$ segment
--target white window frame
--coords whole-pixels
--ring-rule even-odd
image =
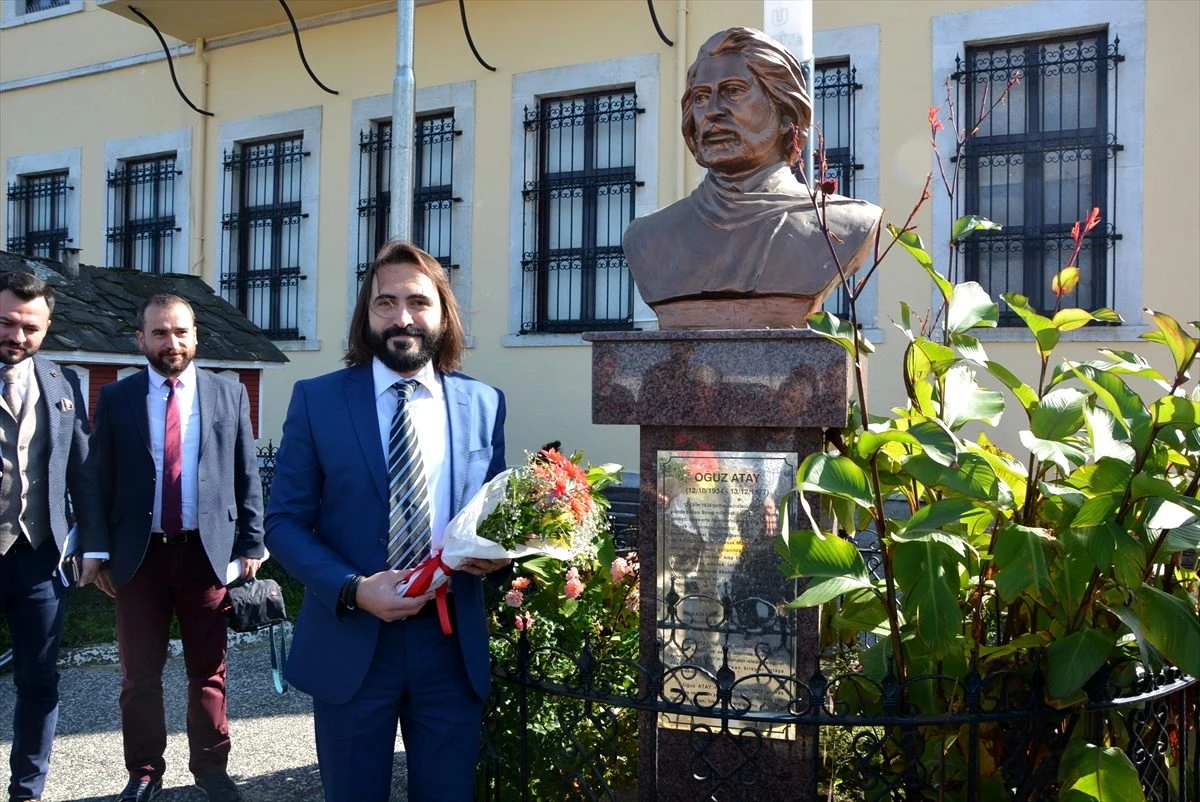
[[[62,6],[31,13],[25,13],[20,10],[24,7],[24,0],[0,0],[0,29],[20,26],[79,12],[84,11],[84,0],[71,0],[66,4]]]
[[[879,85],[881,80],[879,47],[880,26],[875,24],[866,25],[816,32],[814,36],[814,54],[819,59],[849,59],[851,69],[859,76],[863,88],[854,92],[854,157],[864,168],[854,174],[854,196],[880,206],[880,142]],[[885,333],[879,323],[878,272],[864,289],[857,304],[860,324],[864,335],[869,341],[877,343],[884,341]]]
[[[172,242],[172,274],[188,274],[190,270],[189,245],[191,240],[190,219],[192,136],[192,129],[186,128],[168,132],[107,141],[105,145],[105,222],[113,219],[111,206],[112,194],[107,184],[107,176],[113,171],[119,169],[124,161],[156,157],[173,153],[178,174],[173,182],[174,192],[173,207],[177,231]],[[108,248],[105,226],[100,231],[100,245],[107,258]]]
[[[81,148],[69,148],[56,151],[9,157],[6,166],[6,187],[15,183],[22,177],[53,172],[67,171],[67,246],[80,248]],[[7,220],[9,216],[6,212],[5,221],[4,243],[14,235],[7,230]]]
[[[274,342],[283,351],[320,351],[320,342],[317,338],[318,244],[322,107],[315,106],[222,123],[219,129],[218,154],[222,157],[241,143],[298,133],[308,154],[304,159],[301,174],[302,189],[301,210],[309,216],[303,220],[300,238],[300,267],[305,279],[299,282],[300,294],[297,326],[306,339]],[[215,273],[212,284],[221,295],[220,279],[230,268],[230,259],[226,248],[218,247]],[[225,199],[218,189],[214,222],[217,229],[213,242],[222,243],[218,227],[223,215],[234,210],[224,208]]]
[[[417,116],[446,110],[452,112],[456,131],[462,131],[461,136],[456,136],[453,149],[454,194],[463,200],[454,204],[451,237],[453,245],[453,261],[458,267],[451,272],[452,287],[466,334],[466,347],[473,347],[474,339],[471,333],[471,303],[472,229],[475,130],[475,81],[466,81],[417,89],[415,93],[415,112]],[[370,128],[373,122],[392,117],[392,94],[386,94],[353,100],[351,118],[348,221],[352,228],[357,220],[362,161],[358,147],[359,133]],[[357,296],[356,268],[359,256],[356,237],[352,235],[347,238],[347,321],[352,315]]]
[[[1115,246],[1114,282],[1108,302],[1126,322],[1118,326],[1092,326],[1062,335],[1065,341],[1123,341],[1135,339],[1149,327],[1142,323],[1143,273],[1143,229],[1140,213],[1144,183],[1144,147],[1146,14],[1144,2],[1071,3],[1068,15],[1064,15],[1064,3],[1048,1],[937,16],[932,19],[933,68],[932,91],[933,105],[945,102],[945,81],[956,69],[955,58],[963,56],[970,45],[1058,35],[1107,26],[1109,41],[1119,35],[1125,60],[1119,66],[1119,94],[1110,81],[1109,90],[1110,119],[1118,120],[1119,142],[1124,148],[1110,169],[1111,207],[1118,209],[1117,229],[1123,238]],[[944,192],[933,192],[932,258],[943,272],[949,263],[949,238],[938,233],[950,231],[954,211]],[[974,330],[981,339],[996,341],[1031,341],[1033,335],[1023,326]],[[931,289],[931,303],[936,309],[942,299]]]
[[[525,140],[524,116],[526,108],[535,108],[543,98],[593,92],[632,85],[638,108],[645,111],[636,115],[636,178],[642,185],[635,188],[634,217],[641,217],[657,210],[660,132],[659,121],[659,56],[642,55],[515,74],[513,78],[511,122],[510,191],[510,223],[508,273],[508,333],[502,336],[501,344],[508,347],[586,345],[581,334],[517,334],[521,329],[523,230],[524,199],[522,195],[525,149],[519,145]],[[657,329],[657,317],[634,288],[634,328]]]

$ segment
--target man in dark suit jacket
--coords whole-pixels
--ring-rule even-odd
[[[13,680],[16,689],[8,798],[12,800],[37,800],[43,792],[58,712],[58,672],[56,666],[62,630],[64,582],[54,575],[67,539],[69,523],[67,499],[68,489],[81,526],[96,526],[100,515],[95,495],[83,465],[88,453],[86,409],[75,374],[36,354],[50,325],[54,299],[49,286],[29,272],[0,272],[0,368],[4,380],[0,410],[0,611],[6,616],[12,638]]]
[[[452,635],[444,635],[430,594],[408,599],[395,593],[414,562],[388,556],[404,496],[425,493],[430,503],[421,513],[418,560],[439,545],[446,523],[486,481],[504,469],[504,399],[500,391],[456,372],[465,338],[445,269],[425,251],[396,241],[386,244],[364,278],[352,319],[345,370],[295,384],[276,465],[267,520],[267,545],[278,560],[307,587],[286,670],[289,682],[313,697],[318,756],[326,802],[385,802],[389,799],[397,717],[404,737],[410,799],[461,802],[472,798],[483,702],[489,691],[490,665],[481,575],[505,566],[508,561],[471,560],[451,578]],[[413,426],[423,466],[409,474],[396,471],[397,424],[406,413]]]
[[[120,701],[125,762],[130,778],[119,802],[148,802],[161,787],[166,739],[161,682],[172,614],[179,618],[188,678],[189,768],[212,802],[230,802],[243,798],[226,771],[230,746],[225,687],[226,624],[224,618],[226,573],[233,558],[239,560],[240,576],[253,577],[263,556],[262,493],[246,389],[239,383],[195,367],[196,331],[193,308],[178,296],[158,295],[146,300],[139,314],[137,338],[150,367],[102,389],[97,403],[89,466],[103,498],[108,527],[84,541],[85,559],[82,581],[94,577],[102,588],[115,595],[123,687]]]

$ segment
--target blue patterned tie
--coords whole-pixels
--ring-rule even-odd
[[[418,563],[430,541],[430,515],[426,477],[419,444],[408,410],[408,404],[417,385],[417,381],[397,381],[392,387],[398,394],[398,403],[392,422],[388,446],[389,504],[390,508],[387,565],[394,569],[410,568]]]

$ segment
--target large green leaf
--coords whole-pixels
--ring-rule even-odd
[[[1004,399],[1001,393],[981,387],[975,379],[975,372],[968,365],[957,365],[947,371],[944,378],[944,395],[942,409],[942,418],[953,432],[968,423],[983,422],[993,426],[998,425],[1004,410]]]
[[[1194,401],[1176,396],[1164,396],[1153,403],[1151,410],[1151,417],[1154,426],[1160,428],[1171,426],[1187,429],[1193,429],[1200,425],[1200,402]]]
[[[1060,339],[1060,333],[1051,320],[1042,315],[1032,308],[1027,297],[1012,293],[1006,293],[1001,296],[1013,311],[1022,319],[1033,334],[1041,355],[1045,356],[1051,353]]]
[[[789,608],[800,608],[814,606],[827,602],[849,592],[867,587],[871,584],[856,577],[835,576],[812,581],[798,598],[788,604]]]
[[[906,521],[899,521],[896,537],[912,536],[941,530],[950,524],[958,524],[961,518],[975,508],[974,502],[964,499],[942,499],[923,506]]]
[[[1200,676],[1200,621],[1197,617],[1194,605],[1190,606],[1181,600],[1149,585],[1143,585],[1136,590],[1129,606],[1137,616],[1147,640],[1177,667],[1193,677]]]
[[[1093,461],[1108,458],[1116,459],[1124,463],[1132,464],[1137,453],[1128,441],[1128,430],[1122,422],[1118,422],[1115,417],[1108,409],[1089,403],[1085,408],[1085,422],[1089,433]]]
[[[1057,466],[1063,474],[1069,473],[1075,466],[1081,465],[1087,461],[1087,452],[1080,446],[1073,443],[1057,440],[1047,440],[1036,437],[1028,430],[1022,430],[1019,435],[1021,441],[1031,453],[1041,461],[1051,463]]]
[[[1105,595],[1101,603],[1101,607],[1116,616],[1126,627],[1134,637],[1139,649],[1139,655],[1142,663],[1149,672],[1156,675],[1162,668],[1162,660],[1157,651],[1149,644],[1142,629],[1141,622],[1133,612],[1124,604],[1125,592],[1114,589]]]
[[[1054,541],[1046,530],[1011,524],[1001,528],[997,533],[994,558],[997,568],[995,579],[998,592],[1005,603],[1011,603],[1024,593],[1029,592],[1032,597],[1044,602],[1050,598],[1052,586],[1050,578],[1048,556]]]
[[[858,586],[870,586],[870,576],[863,558],[853,542],[834,536],[827,536],[809,532],[799,531],[791,534],[786,541],[784,553],[788,575],[793,578],[809,578],[814,579],[843,578],[855,580]]]
[[[1070,475],[1066,480],[1066,484],[1079,489],[1089,496],[1113,493],[1123,494],[1133,475],[1131,463],[1110,457],[1105,457],[1081,467]]]
[[[1117,493],[1102,493],[1102,494],[1089,498],[1082,504],[1071,522],[1072,527],[1081,528],[1095,527],[1110,519],[1116,510],[1122,496]]]
[[[910,426],[909,431],[921,444],[925,456],[937,463],[944,466],[949,466],[956,463],[960,449],[959,441],[943,422],[935,418],[926,417],[918,420]]]
[[[1067,747],[1059,767],[1059,778],[1062,784],[1058,802],[1145,802],[1145,797],[1139,779],[1138,771],[1124,752],[1120,748],[1098,746],[1075,739]]]
[[[1078,692],[1105,662],[1115,647],[1116,635],[1111,630],[1090,628],[1074,632],[1051,643],[1047,648],[1047,692],[1053,699],[1064,699]]]
[[[840,606],[831,619],[831,625],[837,628],[857,632],[867,632],[880,635],[886,634],[889,630],[887,611],[879,594],[868,590],[860,590],[847,593]],[[901,624],[905,623],[901,613]]]
[[[1052,391],[1044,396],[1033,409],[1030,420],[1032,433],[1039,439],[1060,440],[1077,432],[1085,425],[1084,409],[1089,397],[1073,388],[1061,388]]]
[[[1031,411],[1038,400],[1036,392],[1027,384],[1023,382],[1004,365],[994,361],[989,361],[984,364],[987,370],[1011,391],[1027,412]]]
[[[887,226],[887,230],[902,247],[913,256],[936,284],[944,300],[949,300],[952,290],[952,286],[948,280],[935,270],[932,258],[926,250],[920,237],[914,230],[904,230],[890,223]]]
[[[979,215],[969,214],[959,217],[954,224],[952,230],[952,243],[957,244],[977,230],[1002,230],[1000,225]]]
[[[808,325],[811,330],[842,346],[852,357],[856,356],[854,345],[856,331],[850,321],[841,319],[825,310],[808,315]]]
[[[815,453],[805,459],[798,474],[798,487],[801,491],[821,493],[851,500],[865,508],[871,508],[872,500],[870,484],[865,473],[854,461],[849,458],[821,453]]]
[[[998,319],[998,306],[980,284],[970,281],[954,286],[949,302],[947,317],[947,330],[952,333],[963,333],[977,326],[996,327]]]
[[[1160,330],[1155,332],[1146,332],[1140,336],[1149,341],[1165,344],[1171,352],[1177,374],[1187,371],[1196,360],[1200,344],[1200,339],[1191,336],[1180,326],[1177,320],[1168,314],[1154,311],[1148,308],[1144,310],[1153,320]]]
[[[1099,368],[1094,365],[1067,363],[1074,375],[1096,394],[1101,403],[1115,415],[1117,422],[1133,435],[1135,448],[1149,436],[1151,422],[1150,414],[1139,394],[1132,390],[1116,372]]]
[[[1012,492],[1005,483],[1000,480],[990,465],[983,457],[967,452],[959,455],[959,463],[945,468],[922,454],[903,459],[903,471],[927,486],[940,486],[960,496],[991,502],[1000,507],[1009,508],[1012,504]]]
[[[880,432],[868,431],[860,434],[856,443],[856,452],[860,458],[866,459],[889,443],[899,443],[905,446],[920,448],[922,443],[910,432],[897,430],[889,430]]]
[[[958,606],[958,597],[961,583],[958,565],[961,557],[945,540],[926,535],[924,539],[903,542],[895,545],[893,554],[897,580],[905,590],[903,606],[910,625],[914,623],[924,651],[936,655],[943,655],[960,632],[962,616]]]

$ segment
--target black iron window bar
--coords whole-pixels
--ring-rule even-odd
[[[413,242],[436,258],[449,271],[458,267],[453,258],[453,208],[463,200],[454,194],[453,185],[454,140],[463,133],[456,129],[452,113],[421,115],[416,119],[415,130],[413,218],[411,232]],[[368,266],[388,238],[390,199],[391,120],[379,120],[359,135],[360,167],[360,185],[358,207],[358,253],[355,278],[360,282]]]
[[[1027,296],[1034,307],[1048,313],[1056,306],[1050,280],[1064,265],[1072,249],[1071,230],[1076,220],[1086,219],[1093,206],[1100,209],[1102,224],[1087,236],[1078,260],[1082,280],[1073,292],[1063,298],[1062,305],[1091,309],[1113,305],[1115,248],[1120,239],[1115,202],[1116,160],[1120,150],[1115,113],[1110,115],[1109,98],[1117,96],[1118,65],[1125,59],[1119,52],[1119,37],[1108,43],[1106,31],[1087,34],[968,48],[965,59],[956,59],[960,126],[977,117],[981,105],[992,105],[1014,77],[1020,74],[1005,103],[995,108],[968,143],[964,153],[965,184],[957,214],[976,213],[1002,225],[1002,230],[977,232],[960,245],[966,279],[978,281],[994,295],[1011,291]],[[1021,319],[1003,306],[1000,325],[1018,325]]]
[[[69,5],[70,0],[23,0],[24,14],[31,14]]]
[[[863,169],[863,165],[857,162],[855,156],[855,93],[863,87],[857,81],[856,71],[848,59],[817,62],[813,77],[814,131],[809,135],[820,139],[812,145],[821,147],[825,164],[824,176],[820,175],[821,164],[815,165],[819,178],[836,180],[838,194],[853,198],[855,173]],[[843,318],[849,317],[849,306],[843,290],[839,284],[826,299],[824,308]]]
[[[636,116],[641,113],[634,91],[608,91],[540,101],[536,108],[524,109],[526,176],[523,185],[522,334],[631,329],[633,325],[633,285],[621,244],[622,234],[634,215],[636,176]]]
[[[300,282],[306,280],[300,261],[302,221],[308,217],[301,204],[303,160],[310,155],[300,137],[288,136],[270,140],[242,143],[224,155],[224,208],[230,210],[223,215],[221,223],[229,269],[221,276],[220,285],[226,299],[244,313],[274,340],[304,340],[299,327],[300,305]]]
[[[68,171],[22,176],[7,188],[8,212],[8,250],[30,256],[61,260],[63,248],[72,240],[69,235],[67,216],[67,192],[74,189],[68,182]]]
[[[174,272],[173,255],[174,234],[181,230],[176,224],[174,205],[176,176],[183,174],[176,167],[175,155],[126,161],[107,174],[108,202],[110,221],[106,234],[109,249],[108,265],[158,274]]]

